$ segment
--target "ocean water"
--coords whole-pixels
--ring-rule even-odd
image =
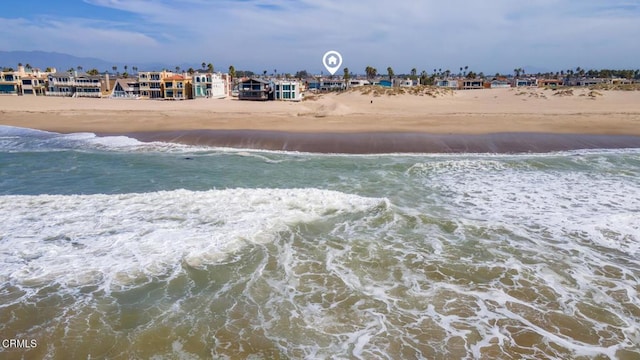
[[[329,155],[207,148],[165,143],[143,143],[127,137],[100,137],[87,133],[65,135],[0,125],[0,337],[0,358],[112,359],[348,359],[640,359],[640,149],[578,151],[542,154]]]

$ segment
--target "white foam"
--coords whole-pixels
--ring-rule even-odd
[[[0,226],[1,282],[10,281],[18,284],[39,287],[55,282],[65,287],[90,284],[121,287],[159,276],[170,276],[181,267],[183,262],[194,268],[224,260],[227,254],[248,244],[272,241],[279,233],[293,224],[310,222],[345,213],[364,211],[385,201],[336,192],[311,189],[277,190],[265,189],[237,189],[200,192],[182,190],[141,194],[64,196],[43,195],[37,196],[0,196]]]

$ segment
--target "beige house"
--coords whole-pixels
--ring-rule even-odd
[[[0,72],[0,95],[20,95],[20,88],[21,84],[20,77],[17,72],[13,71],[8,72]]]
[[[45,80],[46,79],[28,75],[21,78],[21,95],[25,96],[27,95],[42,96],[46,95],[46,91],[47,85]]]
[[[150,99],[163,99],[164,97],[162,85],[163,85],[163,79],[170,77],[174,75],[172,72],[164,71],[157,72],[157,71],[150,72],[138,72],[138,79],[140,91],[140,97]]]

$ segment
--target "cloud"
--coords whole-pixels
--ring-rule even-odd
[[[632,67],[640,54],[634,34],[640,34],[640,6],[638,1],[620,0],[541,0],[527,3],[508,0],[477,1],[449,0],[399,1],[375,0],[346,2],[335,0],[316,1],[308,0],[83,0],[89,5],[110,10],[110,19],[83,18],[78,14],[68,18],[52,19],[45,14],[35,19],[0,19],[1,47],[9,49],[25,45],[35,48],[110,59],[117,57],[123,61],[212,62],[225,66],[233,64],[239,69],[278,69],[291,72],[301,69],[321,71],[321,56],[326,50],[335,49],[343,54],[344,66],[361,73],[368,64],[380,69],[393,66],[397,73],[407,72],[413,67],[430,71],[434,68],[457,70],[461,65],[489,73],[531,65],[555,70],[571,67]],[[23,29],[9,37],[7,29]]]
[[[126,30],[124,25],[109,21],[78,18],[59,18],[40,17],[27,19],[23,18],[13,19],[0,18],[0,48],[19,50],[28,47],[32,49],[49,51],[68,52],[82,56],[115,56],[114,52],[134,51],[140,47],[150,48],[157,47],[157,42],[154,38],[139,32]],[[20,29],[17,33],[15,29]]]

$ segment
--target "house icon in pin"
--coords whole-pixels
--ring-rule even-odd
[[[327,59],[327,65],[331,65],[336,66],[338,61],[337,57],[333,55],[328,58]]]

